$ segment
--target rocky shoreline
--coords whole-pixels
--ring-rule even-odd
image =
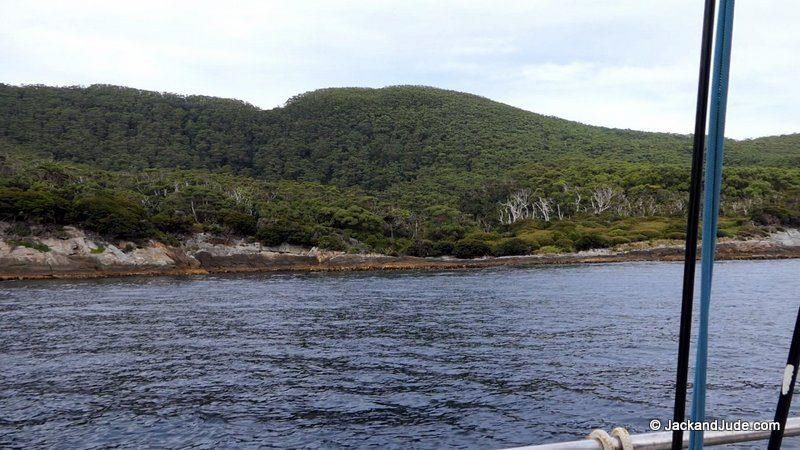
[[[80,278],[155,275],[178,275],[286,271],[344,271],[479,268],[502,266],[522,266],[601,263],[635,261],[681,261],[684,254],[683,244],[678,241],[622,246],[617,248],[565,254],[542,254],[508,257],[489,257],[465,260],[447,257],[429,258],[403,256],[397,257],[378,254],[351,254],[290,246],[268,247],[235,239],[227,240],[200,234],[176,246],[168,246],[158,242],[137,245],[130,242],[107,243],[98,237],[66,226],[60,236],[39,236],[35,240],[21,241],[0,236],[0,280]],[[774,233],[766,238],[742,241],[720,240],[716,258],[723,260],[800,258],[800,231],[787,230]]]

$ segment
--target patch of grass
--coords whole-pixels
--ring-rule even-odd
[[[544,254],[548,254],[561,253],[563,250],[560,248],[555,246],[549,245],[547,246],[541,247],[537,252],[537,253]]]
[[[631,229],[632,232],[644,235],[649,238],[660,238],[663,232],[668,228],[669,224],[666,220],[645,220],[634,225]]]
[[[107,249],[103,246],[99,246],[95,248],[92,248],[90,251],[91,254],[100,254],[102,253]]]
[[[736,218],[724,217],[720,217],[719,222],[719,229],[717,235],[719,237],[734,237],[742,235],[743,221]]]
[[[48,252],[51,250],[49,246],[40,242],[29,240],[11,240],[10,243],[14,246],[20,246],[33,249],[42,252]]]
[[[755,238],[764,237],[770,234],[765,230],[758,227],[752,223],[745,223],[740,229],[737,237],[746,238]]]
[[[32,232],[31,228],[27,225],[22,223],[13,223],[6,231],[8,234],[17,236],[22,237],[31,236]]]

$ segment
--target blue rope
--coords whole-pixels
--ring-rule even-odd
[[[709,133],[704,185],[704,206],[702,235],[700,311],[694,386],[691,418],[693,422],[705,421],[705,411],[708,345],[708,331],[710,299],[720,204],[720,200],[724,146],[724,137],[733,22],[734,0],[721,0],[718,16],[714,60],[714,67],[709,125]],[[690,437],[690,450],[701,450],[703,446],[703,431],[692,431]]]

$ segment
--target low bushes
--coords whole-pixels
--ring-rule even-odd
[[[346,244],[342,238],[336,235],[325,235],[320,238],[317,243],[318,247],[323,249],[335,251],[346,251],[348,248]]]
[[[474,238],[466,238],[456,242],[453,247],[453,256],[463,259],[469,259],[488,255],[491,251],[491,247],[484,241]]]
[[[16,188],[0,188],[0,219],[21,220],[40,223],[54,223],[63,221],[66,212],[65,207],[66,202],[53,193],[38,189],[23,190]]]
[[[515,237],[501,240],[494,248],[493,253],[496,256],[509,256],[524,255],[530,253],[531,246],[523,240]]]
[[[685,238],[685,219],[681,214],[615,217],[612,213],[593,216],[585,204],[561,220],[544,221],[539,218],[531,218],[508,225],[499,224],[496,208],[506,187],[499,185],[494,193],[478,185],[473,198],[460,210],[453,207],[459,195],[458,186],[447,189],[446,195],[435,195],[426,188],[409,197],[337,187],[311,182],[267,181],[229,174],[217,174],[199,171],[145,170],[136,173],[104,172],[88,167],[54,163],[19,163],[0,175],[0,221],[12,223],[2,233],[9,238],[26,239],[31,230],[16,229],[14,223],[38,229],[64,225],[72,225],[92,230],[108,238],[135,241],[152,238],[171,245],[179,245],[183,237],[200,232],[256,240],[271,247],[286,243],[335,251],[368,252],[425,257],[449,255],[464,258],[525,255],[535,252],[558,253],[595,249],[643,241]],[[757,203],[752,214],[720,218],[720,236],[755,237],[780,227],[800,226],[800,193]]]
[[[438,256],[453,255],[454,251],[454,243],[450,241],[437,241],[433,243],[432,249],[432,253],[428,256]]]
[[[317,244],[317,238],[314,227],[306,224],[287,219],[281,218],[259,227],[255,234],[255,238],[263,244],[269,246],[277,246],[281,244],[286,243],[297,245],[312,246]]]
[[[578,251],[583,251],[588,250],[608,247],[610,243],[608,239],[598,233],[591,233],[580,236],[574,243],[574,248]]]
[[[751,217],[754,222],[764,225],[776,226],[781,225],[793,227],[797,227],[800,226],[800,212],[795,211],[779,206],[772,206],[760,208],[751,213]]]
[[[73,203],[70,215],[73,221],[101,234],[120,238],[135,239],[150,237],[154,234],[154,228],[148,220],[146,212],[142,207],[126,198],[112,193],[100,192],[86,195],[79,198]]]

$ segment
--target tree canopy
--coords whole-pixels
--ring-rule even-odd
[[[425,87],[401,86],[379,89],[348,88],[322,89],[293,97],[282,107],[266,111],[237,100],[168,94],[104,85],[62,88],[0,85],[0,220],[80,225],[112,237],[172,239],[199,231],[245,236],[272,246],[285,242],[343,250],[428,255],[451,254],[464,257],[588,249],[644,240],[681,237],[691,149],[691,136],[596,127],[528,112],[473,95]],[[723,234],[742,236],[764,233],[764,227],[789,225],[800,218],[800,134],[726,142]]]

